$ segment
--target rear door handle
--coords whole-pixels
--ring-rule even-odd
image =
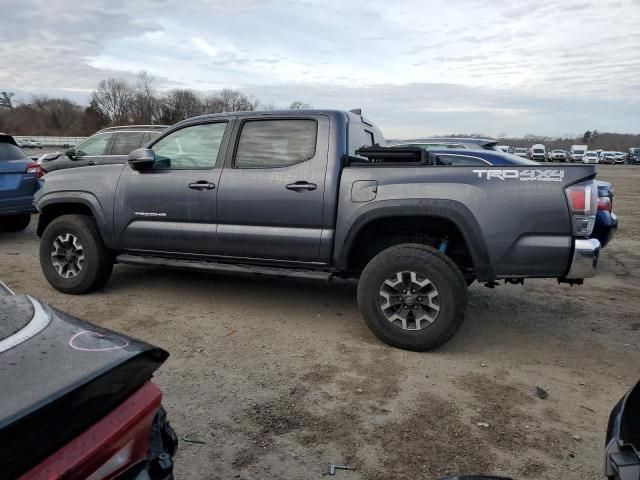
[[[200,191],[207,190],[211,190],[215,188],[215,184],[209,182],[204,180],[203,180],[188,184],[188,188]]]
[[[297,182],[289,184],[286,185],[286,189],[298,192],[315,190],[317,189],[317,185],[313,183],[311,183],[304,181],[297,181]]]

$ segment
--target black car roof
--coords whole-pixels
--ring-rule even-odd
[[[9,143],[17,146],[17,144],[15,140],[11,135],[4,133],[0,132],[0,142]]]

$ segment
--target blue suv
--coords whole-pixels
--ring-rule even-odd
[[[31,214],[36,211],[32,204],[34,194],[39,188],[39,179],[43,174],[42,167],[25,155],[11,136],[0,132],[0,231],[19,231],[24,229],[29,225]]]

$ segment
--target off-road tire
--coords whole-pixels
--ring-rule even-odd
[[[8,232],[14,232],[21,231],[26,229],[30,222],[31,216],[30,214],[22,214],[18,215],[13,215],[5,217],[0,217],[0,230]]]
[[[426,351],[434,349],[446,343],[458,330],[464,318],[464,313],[467,303],[467,286],[464,276],[456,264],[448,257],[434,248],[419,244],[402,244],[386,249],[374,257],[366,266],[359,280],[357,295],[360,311],[366,323],[376,336],[388,344],[399,348],[416,351]],[[420,330],[406,330],[392,323],[385,315],[381,307],[381,288],[386,279],[398,272],[403,271],[415,272],[429,279],[438,292],[440,309],[433,323]]]
[[[40,245],[40,262],[43,273],[48,282],[56,289],[64,293],[73,294],[81,294],[88,293],[102,287],[108,280],[112,271],[114,262],[112,253],[105,246],[95,221],[92,217],[85,215],[73,214],[58,217],[49,223],[42,234]],[[71,278],[65,278],[58,273],[52,262],[51,254],[55,240],[61,235],[73,234],[83,248],[84,259],[82,268],[78,274]]]

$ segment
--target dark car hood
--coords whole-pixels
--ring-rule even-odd
[[[168,356],[167,352],[142,342],[77,319],[58,311],[30,296],[0,296],[0,319],[3,325],[0,335],[0,471],[9,478],[18,476],[56,450],[110,412],[142,385]]]

